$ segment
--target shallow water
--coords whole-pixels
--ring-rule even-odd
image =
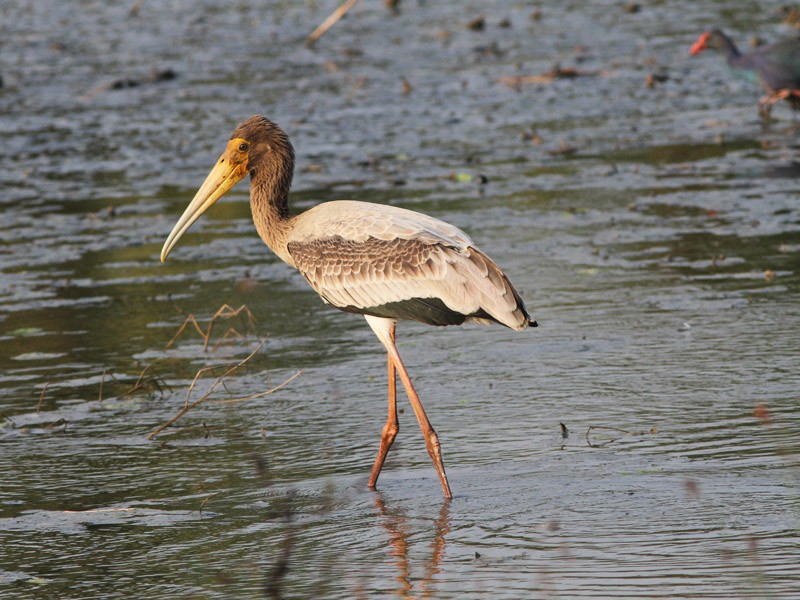
[[[0,153],[0,473],[0,593],[5,597],[129,597],[736,598],[799,598],[800,378],[800,239],[797,120],[779,105],[770,124],[760,122],[754,104],[760,92],[732,78],[717,55],[687,59],[688,47],[704,28],[720,25],[743,42],[753,33],[772,40],[783,32],[776,2],[750,13],[737,2],[644,4],[633,14],[615,2],[543,2],[537,21],[528,2],[404,2],[396,15],[377,2],[360,4],[310,51],[302,40],[337,4],[276,2],[267,7],[174,1],[110,6],[102,2],[5,4],[0,9]],[[541,327],[522,333],[476,326],[441,330],[401,323],[400,348],[440,438],[455,500],[445,503],[410,410],[374,493],[365,489],[385,414],[385,356],[363,319],[326,308],[299,276],[266,251],[252,228],[244,183],[194,226],[163,266],[157,261],[161,244],[239,121],[258,111],[284,125],[299,153],[293,202],[298,210],[336,197],[390,203],[427,212],[464,228],[511,276]],[[259,347],[264,346],[201,404],[151,442],[146,436],[178,412],[198,369],[219,364],[192,390],[192,401],[209,391],[216,377]],[[205,325],[223,303],[248,306],[256,322],[242,316],[217,322],[206,353],[201,336],[188,329],[166,348],[188,313]],[[589,72],[584,77],[510,87],[499,78],[541,74],[557,63]],[[241,400],[278,385],[301,370],[285,387],[259,399]],[[464,26],[481,13],[487,16],[482,33]],[[644,84],[651,72],[669,76],[651,89]],[[172,69],[178,77],[151,82],[151,74]]]

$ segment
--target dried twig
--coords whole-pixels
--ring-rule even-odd
[[[230,367],[219,377],[214,382],[206,393],[198,399],[190,403],[189,401],[193,389],[199,379],[204,372],[218,368],[225,365],[220,365],[202,368],[196,374],[188,390],[186,400],[182,409],[173,417],[164,424],[153,431],[147,437],[147,439],[152,439],[165,429],[174,423],[190,410],[194,408],[206,400],[216,389],[220,385],[224,378],[237,370],[254,356],[263,346],[266,340],[260,343],[258,347],[243,360]]]
[[[141,387],[142,387],[142,380],[144,376],[145,373],[150,369],[151,365],[146,365],[140,374],[135,384],[132,389],[133,392]]]
[[[202,513],[205,506],[212,498],[221,493],[222,492],[218,491],[207,496],[201,503],[201,504],[199,508],[199,512]]]
[[[98,401],[101,402],[103,401],[103,387],[105,378],[108,373],[108,369],[106,368],[105,368],[102,374],[100,382],[99,391]]]
[[[235,328],[229,327],[223,335],[221,339],[215,345],[211,350],[213,353],[231,337],[238,339],[242,339],[244,336],[238,332]]]
[[[301,374],[303,370],[300,370],[288,378],[283,382],[267,391],[254,394],[246,397],[223,400],[217,400],[210,402],[213,404],[232,404],[251,400],[268,395],[281,389],[287,385]]]
[[[593,429],[599,429],[616,432],[626,435],[635,436],[640,436],[648,434],[655,434],[659,431],[654,427],[645,431],[630,431],[614,427],[596,426],[589,426],[586,433],[587,444],[592,448],[601,447],[619,440],[622,436],[611,439],[602,443],[597,443],[593,444],[590,438],[590,434]]]
[[[244,304],[235,310],[227,304],[223,304],[215,313],[209,322],[207,329],[204,331],[200,326],[193,314],[189,314],[179,328],[173,337],[165,347],[169,349],[172,345],[188,325],[193,325],[195,329],[204,340],[203,351],[207,351],[212,330],[218,319],[227,319],[236,317],[244,313],[247,317],[247,326],[249,330],[255,330],[254,318],[249,308]],[[213,351],[232,334],[239,338],[243,337],[233,328],[228,328],[222,339],[212,350]]]
[[[152,439],[177,421],[188,412],[209,399],[212,394],[220,385],[224,385],[224,379],[240,368],[246,363],[262,348],[267,340],[263,340],[256,349],[251,352],[248,356],[239,362],[227,368],[225,372],[221,375],[213,382],[208,391],[195,401],[189,402],[192,391],[202,374],[210,370],[219,368],[226,365],[218,365],[200,369],[195,376],[189,388],[184,406],[171,419],[148,434],[147,439]],[[231,400],[227,402],[245,401],[270,394],[282,388],[299,375],[299,371],[282,383],[266,391],[244,398]]]
[[[39,414],[41,406],[42,403],[46,392],[50,382],[46,382],[43,387],[39,400],[36,407],[36,414]]]
[[[163,395],[163,387],[170,388],[163,379],[156,375],[150,376],[145,379],[145,373],[152,368],[152,365],[146,365],[140,374],[137,380],[132,388],[123,394],[123,397],[131,398],[136,392],[143,390],[148,390],[152,391],[154,387],[159,393]]]
[[[358,0],[347,0],[340,6],[307,37],[306,41],[306,45],[310,47],[323,35],[355,5]]]
[[[146,365],[140,373],[136,381],[132,387],[125,392],[117,396],[112,397],[116,399],[129,399],[136,393],[140,391],[146,391],[152,393],[157,392],[163,396],[165,386],[169,388],[168,384],[161,378],[157,375],[145,377],[145,374],[152,369],[152,365]],[[103,394],[104,386],[104,382],[107,376],[115,382],[120,383],[109,369],[104,369],[103,373],[101,377],[98,401],[103,403],[104,399]]]
[[[214,430],[230,429],[230,428],[222,425],[214,426],[210,426],[204,423],[200,425],[194,426],[178,427],[170,428],[169,431],[165,431],[159,434],[159,436],[175,435],[183,433],[200,432],[204,433],[203,437],[207,439]]]

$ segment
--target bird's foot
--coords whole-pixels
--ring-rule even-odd
[[[769,118],[771,111],[773,105],[783,100],[789,99],[793,107],[796,107],[800,101],[800,90],[792,89],[781,89],[765,95],[760,98],[758,102],[759,106],[759,113],[764,119]]]
[[[436,468],[445,497],[448,501],[453,498],[442,460],[441,447],[436,433],[432,428],[426,437],[426,447],[431,458]]]
[[[395,439],[399,431],[399,425],[396,420],[389,419],[382,431],[381,441],[378,454],[372,469],[368,483],[368,488],[375,491],[377,482],[387,454]]]

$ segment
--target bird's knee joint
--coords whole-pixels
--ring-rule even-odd
[[[433,429],[426,435],[426,445],[428,448],[429,452],[434,453],[438,456],[441,452],[441,448],[437,433]]]
[[[398,435],[399,431],[399,423],[386,423],[383,429],[382,434],[382,438],[388,438],[392,440]]]

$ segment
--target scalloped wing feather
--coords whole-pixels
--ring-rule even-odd
[[[343,310],[393,318],[409,318],[436,325],[494,321],[515,329],[524,329],[531,322],[520,297],[507,278],[491,259],[472,246],[456,247],[437,241],[428,241],[434,236],[408,233],[403,237],[390,238],[388,229],[380,228],[390,240],[360,233],[357,239],[347,239],[340,235],[289,242],[288,249],[296,266],[312,287],[329,303]]]

